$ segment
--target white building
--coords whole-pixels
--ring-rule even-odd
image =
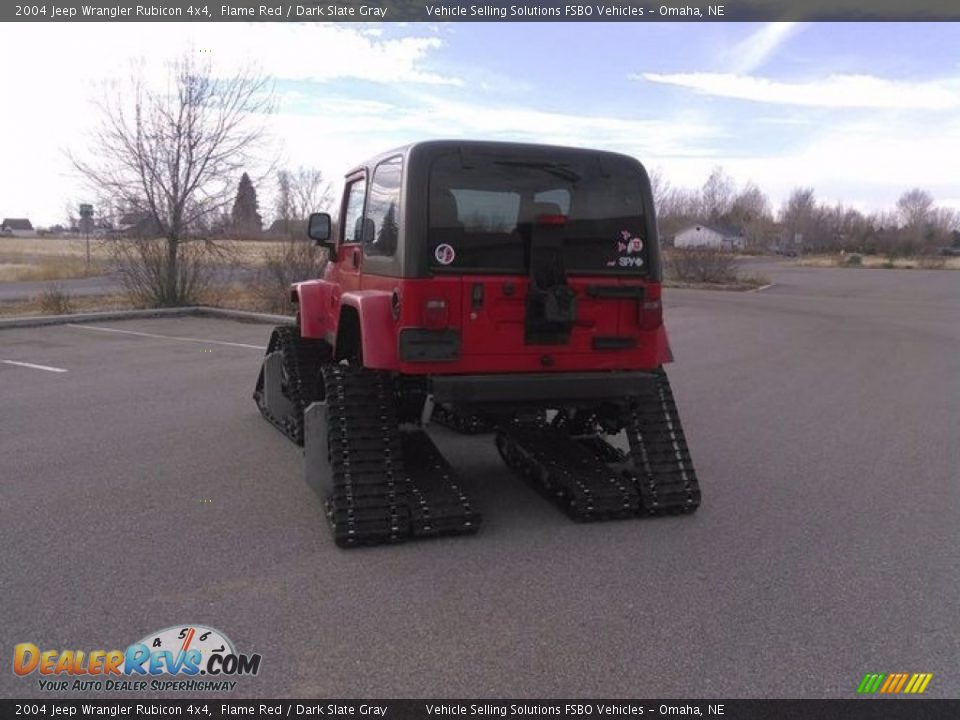
[[[0,225],[0,233],[7,236],[28,237],[35,237],[37,234],[29,219],[23,218],[5,218]]]
[[[697,224],[687,227],[674,235],[674,247],[678,248],[687,247],[710,247],[730,249],[740,249],[743,245],[743,232],[728,227],[716,228],[701,224]]]

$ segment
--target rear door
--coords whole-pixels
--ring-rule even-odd
[[[615,345],[623,330],[620,320],[637,314],[637,302],[628,296],[631,290],[621,288],[624,273],[639,276],[643,264],[642,211],[620,221],[596,215],[595,196],[608,190],[604,186],[584,191],[585,178],[572,168],[545,171],[539,166],[518,166],[509,159],[502,165],[472,157],[468,168],[455,156],[437,161],[431,182],[430,267],[435,275],[449,274],[461,277],[460,317],[463,355],[552,355],[592,352],[599,344]],[[576,320],[566,341],[559,344],[535,344],[526,342],[527,299],[530,283],[531,244],[552,233],[561,235],[568,284],[576,293]]]

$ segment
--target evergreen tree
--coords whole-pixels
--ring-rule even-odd
[[[259,234],[262,230],[262,219],[258,211],[258,203],[255,189],[247,173],[245,171],[240,180],[237,194],[232,211],[232,219],[234,230],[241,235],[249,236]]]

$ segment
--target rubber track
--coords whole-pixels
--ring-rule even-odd
[[[322,398],[319,369],[322,364],[329,362],[331,355],[329,345],[322,340],[306,339],[301,337],[297,328],[289,325],[275,327],[266,350],[267,355],[279,350],[282,354],[283,365],[287,380],[284,393],[296,408],[295,414],[276,418],[263,403],[264,374],[265,370],[262,366],[253,396],[262,415],[297,445],[303,446],[303,410],[313,402]]]
[[[700,505],[701,493],[668,378],[662,368],[658,371],[655,386],[649,394],[633,399],[628,412],[626,431],[632,463],[638,480],[643,514],[651,515],[668,515],[694,512]]]
[[[325,365],[322,371],[326,391],[329,458],[334,490],[326,505],[337,545],[348,546],[398,542],[410,537],[472,533],[478,529],[481,519],[458,486],[455,474],[423,430],[401,430],[397,413],[397,395],[394,380],[389,374],[346,365]]]
[[[482,417],[475,414],[465,414],[444,405],[439,404],[433,408],[432,421],[459,433],[468,435],[490,433],[495,429],[492,424]]]
[[[445,460],[428,435],[422,430],[401,432],[413,536],[423,536],[472,533],[479,529],[481,518],[473,509],[469,500],[459,487],[454,470]]]
[[[560,430],[540,425],[513,425],[501,430],[497,437],[497,447],[508,466],[530,481],[575,520],[584,521],[611,519],[632,516],[638,514],[640,498],[633,478],[605,464],[595,453]]]
[[[542,423],[516,424],[501,429],[497,436],[497,447],[508,466],[529,480],[576,520],[593,520],[638,515],[659,516],[694,512],[700,506],[701,494],[668,379],[661,368],[650,392],[630,399],[623,416],[629,449],[627,454],[607,442],[597,431],[594,419],[590,416],[571,422],[559,416],[550,427]]]
[[[327,407],[329,461],[331,465],[333,492],[327,500],[327,512],[337,544],[344,547],[402,541],[411,533],[408,503],[408,487],[403,466],[401,441],[396,414],[395,390],[390,375],[350,366],[329,364],[322,367]]]

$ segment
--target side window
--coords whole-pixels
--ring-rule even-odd
[[[343,243],[355,243],[360,242],[361,232],[361,222],[366,191],[366,179],[359,179],[351,183],[347,189],[347,198],[343,226]]]
[[[392,256],[396,253],[400,221],[400,195],[402,168],[402,159],[398,157],[383,162],[376,167],[371,184],[364,225],[364,250],[367,255]]]

